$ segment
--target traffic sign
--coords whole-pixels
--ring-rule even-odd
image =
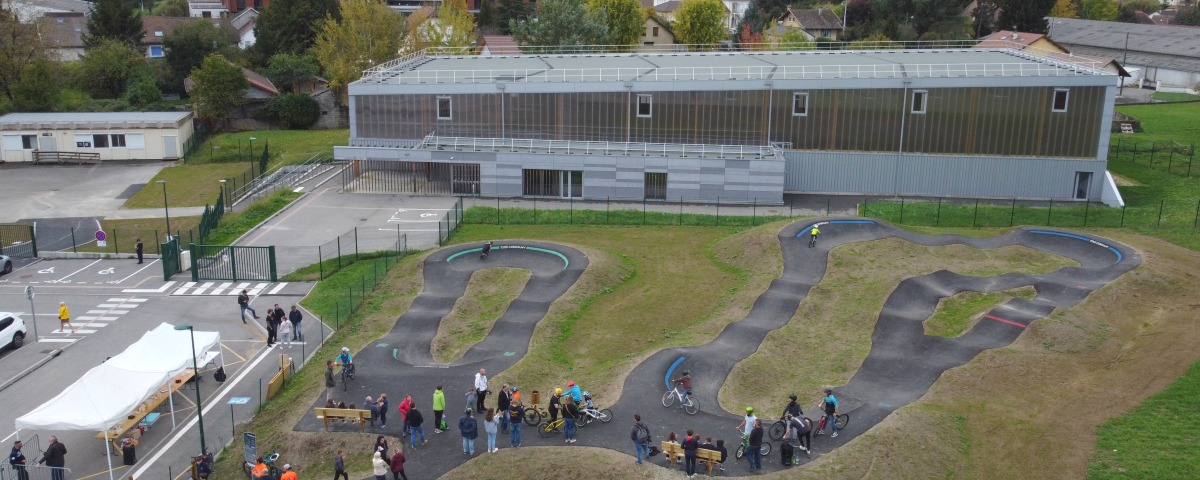
[[[97,241],[105,241],[106,239],[106,235],[104,231],[99,230],[95,233],[95,237]]]
[[[25,295],[28,300],[32,300],[34,297],[34,293],[32,287],[33,286],[27,286],[25,290]]]
[[[251,399],[251,397],[233,397],[226,403],[231,404],[247,404]]]

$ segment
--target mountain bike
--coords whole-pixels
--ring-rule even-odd
[[[263,457],[264,461],[268,468],[268,475],[273,478],[278,479],[281,474],[281,470],[276,465],[280,456],[278,452],[273,453]],[[252,459],[247,459],[243,465],[243,470],[251,480],[254,480],[252,471],[255,466],[255,461]]]
[[[687,395],[686,401],[683,399],[684,395],[682,391],[676,386],[665,392],[662,399],[662,403],[664,407],[670,407],[677,400],[682,401],[682,406],[685,412],[690,415],[695,415],[699,410],[699,404],[693,395]]]
[[[768,428],[768,435],[771,440],[778,441],[782,439],[787,430],[786,417],[782,417]]]
[[[353,363],[342,364],[342,368],[340,374],[342,378],[343,390],[347,392],[348,386],[348,380],[354,378]]]
[[[735,459],[741,459],[749,449],[749,441],[750,435],[742,432],[742,441],[735,453]],[[772,445],[768,442],[764,441],[760,446],[760,452],[764,458],[769,455],[772,449]]]
[[[821,432],[825,429],[828,417],[828,414],[824,413],[824,409],[820,409],[821,403],[819,400],[815,407],[817,411],[821,412],[821,417],[814,424],[814,428],[816,432]],[[849,414],[837,414],[835,417],[835,425],[838,430],[843,430],[849,421]]]

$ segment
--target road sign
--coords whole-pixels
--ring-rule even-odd
[[[231,404],[247,404],[251,399],[251,397],[233,397],[226,403]]]
[[[248,463],[254,463],[257,457],[256,434],[249,432],[244,432],[243,437],[245,458]]]
[[[98,242],[102,242],[106,240],[106,236],[105,232],[99,230],[95,233],[95,237]]]
[[[25,290],[25,295],[28,300],[32,300],[33,299],[35,295],[33,291],[32,286],[27,286]]]

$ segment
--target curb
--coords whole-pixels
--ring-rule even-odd
[[[286,211],[299,202],[309,194],[309,192],[304,192],[301,196],[292,201],[286,206],[265,219],[247,231],[230,243],[230,245],[236,245],[246,237],[260,228],[265,224],[273,219],[277,216]]]
[[[63,353],[65,349],[55,349],[33,365],[1,384],[0,385],[0,391],[4,390],[42,366]]]
[[[50,251],[38,251],[38,258],[47,259],[137,259],[136,253],[115,253],[93,252],[72,252]],[[152,259],[161,259],[161,255],[143,255],[143,258]]]

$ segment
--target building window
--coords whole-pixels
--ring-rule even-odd
[[[926,114],[927,98],[928,94],[927,91],[917,90],[913,92],[911,113],[916,114]]]
[[[163,46],[150,46],[150,57],[164,57],[163,50]]]
[[[1076,172],[1074,198],[1077,200],[1086,200],[1089,198],[1090,186],[1092,176],[1092,172]]]
[[[111,147],[126,147],[126,138],[125,134],[112,134],[110,136],[111,144],[110,142]]]
[[[154,31],[154,36],[157,37],[162,37],[164,36],[163,31],[159,30],[155,30],[157,31]]]
[[[437,120],[452,120],[452,99],[449,97],[437,97]]]
[[[37,147],[37,135],[21,135],[22,147],[24,149],[31,150]]]
[[[648,42],[644,42],[644,46],[653,46],[654,44],[654,42],[650,41],[646,41]]]
[[[658,37],[659,35],[659,28],[661,27],[653,27],[653,35],[654,37]]]
[[[211,18],[212,16],[212,12],[208,11],[203,11],[202,13],[202,17],[205,18]]]
[[[652,116],[652,95],[646,94],[639,94],[637,97],[637,116],[640,117],[648,118]]]
[[[108,135],[104,134],[96,134],[92,136],[92,148],[109,148],[109,139]]]
[[[1068,105],[1069,89],[1056,89],[1054,93],[1052,109],[1053,112],[1066,112]]]
[[[644,172],[644,198],[648,200],[665,200],[667,193],[667,173],[662,173]]]
[[[793,93],[793,101],[792,116],[807,116],[808,99],[809,95],[808,93]]]

